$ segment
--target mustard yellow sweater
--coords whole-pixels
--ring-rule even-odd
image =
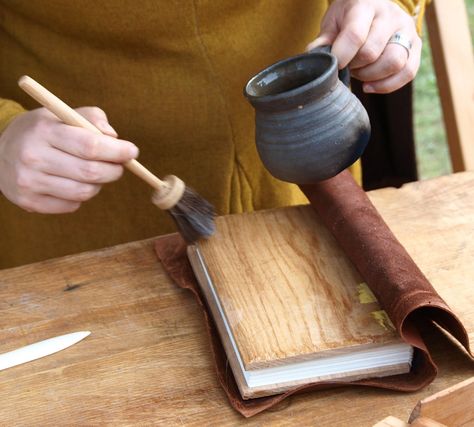
[[[0,133],[19,112],[39,106],[17,88],[17,79],[24,74],[30,75],[73,106],[99,106],[107,112],[110,121],[121,137],[133,141],[141,148],[140,161],[161,177],[171,173],[177,175],[215,205],[219,215],[306,202],[297,187],[274,180],[262,166],[254,145],[253,111],[242,95],[243,84],[256,72],[279,59],[302,52],[307,43],[317,35],[320,21],[327,6],[327,1],[309,0],[85,0],[76,1],[52,0],[0,0]],[[0,268],[135,240],[173,231],[174,227],[169,218],[150,203],[151,189],[127,171],[120,181],[105,186],[100,194],[74,214],[58,215],[43,215],[24,212],[0,195]],[[399,0],[400,4],[413,15],[417,1]]]

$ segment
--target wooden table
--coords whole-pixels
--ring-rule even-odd
[[[474,375],[474,363],[442,334],[432,332],[427,339],[441,372],[432,384],[418,393],[404,394],[388,391],[350,387],[295,396],[271,410],[247,420],[231,409],[215,378],[201,313],[190,293],[176,288],[165,274],[153,251],[153,240],[145,240],[21,267],[0,271],[0,353],[35,341],[73,331],[89,330],[93,333],[83,341],[54,355],[0,372],[0,425],[168,425],[266,425],[369,426],[391,414],[405,420],[419,399]],[[450,283],[464,283],[467,320],[474,293],[470,292],[474,280],[474,174],[466,173],[411,184],[400,190],[387,189],[370,192],[371,198],[394,231],[432,281],[446,280],[442,272],[449,272]],[[464,230],[465,242],[459,245],[454,237],[461,217],[463,226],[473,231],[470,236]],[[419,262],[428,251],[439,266],[438,274],[430,265]],[[445,227],[447,235],[436,241],[439,232],[427,233],[428,226]],[[455,265],[444,262],[448,251]],[[459,222],[453,227],[448,226],[455,217]]]

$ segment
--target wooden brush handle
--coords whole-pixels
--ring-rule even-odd
[[[77,112],[29,76],[23,76],[19,79],[18,83],[21,88],[44,107],[55,115],[66,124],[87,129],[98,134],[102,134],[102,132],[90,122]],[[168,184],[158,178],[136,160],[133,159],[123,164],[128,169],[155,189],[159,191],[168,186]]]

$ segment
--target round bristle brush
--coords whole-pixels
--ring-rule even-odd
[[[189,244],[201,238],[210,236],[215,232],[214,218],[215,214],[213,206],[194,191],[185,185],[183,181],[174,175],[169,175],[162,180],[157,177],[136,160],[132,159],[124,164],[124,166],[155,189],[152,199],[153,203],[161,209],[168,211],[174,219],[181,234]],[[102,133],[99,129],[56,96],[30,77],[22,76],[17,83],[27,93],[66,124],[84,128],[96,133]]]

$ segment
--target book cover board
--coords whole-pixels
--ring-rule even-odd
[[[218,217],[216,237],[188,247],[188,256],[199,283],[217,326],[229,361],[242,397],[251,398],[281,393],[296,386],[327,380],[352,380],[405,373],[410,370],[412,348],[401,340],[390,321],[356,270],[310,207],[300,206]]]

